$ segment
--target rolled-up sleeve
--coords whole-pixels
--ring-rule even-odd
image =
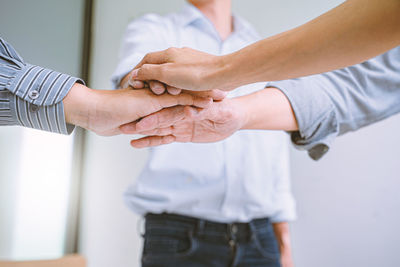
[[[12,46],[0,38],[0,125],[17,125],[62,134],[68,134],[72,132],[74,127],[66,124],[64,113],[64,109],[62,101],[74,84],[77,82],[83,83],[83,81],[77,78],[38,66],[25,63]]]
[[[267,86],[280,89],[287,97],[294,111],[299,127],[299,131],[291,133],[291,138],[294,145],[299,149],[307,150],[311,158],[318,160],[326,153],[336,137],[350,131],[353,131],[400,112],[400,46],[382,55],[358,65],[327,73],[287,81],[271,82]]]

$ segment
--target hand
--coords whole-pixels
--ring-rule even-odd
[[[168,85],[171,88],[180,88],[193,91],[204,91],[216,88],[226,91],[235,88],[229,86],[229,83],[224,82],[224,88],[218,83],[224,78],[219,75],[219,71],[226,67],[223,61],[224,57],[215,56],[192,49],[188,48],[170,48],[166,50],[147,54],[129,75],[129,85],[139,85],[141,81],[152,81],[156,80]]]
[[[186,105],[204,108],[209,106],[212,100],[209,98],[203,98],[186,94],[181,94],[178,96],[166,95],[156,96],[148,90],[133,90],[128,88],[117,90],[94,90],[80,84],[75,84],[67,95],[63,100],[66,120],[68,123],[83,127],[100,135],[107,136],[121,134],[120,126],[137,120],[143,117],[166,108],[181,105]]]
[[[195,96],[204,97],[211,97],[215,101],[219,101],[225,98],[227,94],[227,92],[215,89],[214,90],[200,91],[199,92],[184,90],[168,85],[158,81],[153,80],[146,82],[138,80],[135,80],[131,78],[135,70],[133,70],[122,79],[120,83],[121,88],[131,87],[135,89],[139,89],[148,88],[157,95],[163,94],[163,93],[167,92],[172,95],[178,95],[183,91],[187,93]]]
[[[145,82],[136,80],[130,83],[124,78],[121,84],[126,84],[124,85],[130,86],[135,89],[141,89],[148,88],[157,95],[160,95],[167,92],[172,95],[177,95],[183,92],[194,96],[206,98],[211,98],[215,101],[220,101],[224,99],[228,93],[217,89],[205,91],[191,91],[179,89],[162,83],[158,81],[153,81]],[[129,75],[125,76],[128,77]]]
[[[219,141],[228,137],[236,131],[240,129],[253,129],[276,130],[294,131],[298,130],[298,126],[297,121],[289,101],[286,97],[279,89],[273,88],[267,88],[251,94],[231,99],[225,99],[219,102],[213,102],[209,107],[202,110],[189,107],[179,107],[167,109],[151,115],[136,123],[131,123],[121,127],[122,132],[128,134],[141,134],[149,136],[130,142],[135,147],[145,147],[166,144],[173,142],[214,142]]]
[[[136,148],[141,148],[155,146],[177,142],[192,142],[199,143],[220,141],[228,137],[241,128],[245,123],[244,113],[235,99],[226,99],[220,102],[213,102],[208,108],[200,109],[186,106],[185,108],[181,106],[168,108],[144,118],[140,121],[124,125],[120,128],[123,133],[128,134],[142,134],[147,136],[139,139],[131,141],[131,145]]]

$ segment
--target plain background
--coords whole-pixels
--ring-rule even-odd
[[[311,161],[305,152],[292,151],[292,172],[293,188],[298,204],[299,219],[292,225],[292,231],[295,263],[299,267],[374,267],[378,266],[395,267],[400,266],[399,244],[400,236],[398,232],[400,203],[399,192],[400,182],[398,153],[400,146],[398,138],[400,127],[400,117],[397,116],[353,134],[349,134],[337,140],[328,155],[318,162]],[[123,204],[122,195],[127,186],[134,182],[146,159],[147,154],[146,150],[135,150],[129,147],[129,137],[104,138],[89,134],[87,138],[84,177],[84,197],[82,213],[81,251],[89,258],[89,267],[107,267],[111,266],[126,267],[137,266],[142,243],[138,233],[140,228],[137,224],[139,218],[131,213]],[[95,4],[94,42],[92,61],[92,86],[98,88],[110,88],[109,79],[118,61],[117,57],[122,35],[128,22],[132,19],[148,12],[165,13],[180,10],[184,0],[123,0],[115,1],[97,0]],[[295,27],[343,2],[338,0],[237,0],[233,2],[235,11],[253,23],[264,37]],[[314,39],[318,43],[318,35]]]
[[[27,259],[61,256],[64,252],[65,226],[67,222],[67,206],[69,189],[67,185],[70,177],[67,171],[60,174],[60,170],[71,169],[71,159],[67,156],[71,153],[73,142],[73,136],[63,136],[20,127],[0,127],[0,258],[10,258]],[[25,61],[77,76],[80,72],[81,58],[83,0],[66,1],[62,0],[0,0],[0,36],[13,45]]]

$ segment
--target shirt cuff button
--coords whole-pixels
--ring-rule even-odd
[[[29,107],[30,112],[34,113],[38,111],[39,110],[39,106],[37,105],[31,104]]]
[[[33,90],[28,93],[30,94],[28,94],[30,99],[34,100],[38,98],[39,96],[39,92],[37,90]]]

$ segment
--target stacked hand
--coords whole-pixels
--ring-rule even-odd
[[[214,102],[208,107],[204,109],[187,106],[178,106],[165,109],[144,118],[138,122],[129,123],[120,128],[123,133],[128,134],[141,134],[147,136],[136,140],[132,140],[131,145],[134,147],[139,148],[162,145],[174,142],[193,142],[197,143],[212,142],[216,142],[225,139],[241,128],[245,122],[245,117],[236,100],[232,99],[226,99],[218,102]]]
[[[224,91],[232,90],[236,87],[231,85],[229,81],[235,81],[232,79],[227,79],[218,73],[223,71],[230,66],[224,63],[225,56],[216,56],[202,52],[189,48],[170,48],[166,50],[147,54],[131,73],[128,78],[131,85],[140,85],[137,81],[152,81],[157,80],[165,84],[168,84],[167,89],[171,88],[173,92],[178,90],[175,88],[180,88],[193,91],[206,91],[212,88],[217,88]]]
[[[163,109],[144,118],[139,121],[129,123],[120,127],[121,132],[127,134],[140,134],[146,136],[136,140],[132,140],[131,145],[137,148],[156,146],[176,142],[188,142],[201,143],[216,142],[224,139],[241,129],[260,129],[293,131],[298,129],[297,123],[289,102],[285,95],[279,89],[273,88],[268,88],[248,95],[230,99],[225,99],[218,101],[213,101],[208,107],[177,106]]]
[[[155,146],[175,142],[193,142],[200,143],[221,141],[240,129],[298,130],[298,126],[289,102],[285,95],[279,90],[275,88],[268,88],[249,95],[231,99],[225,99],[226,93],[220,90],[196,91],[182,90],[159,81],[151,80],[133,80],[127,75],[121,84],[128,84],[132,87],[113,91],[91,89],[79,84],[75,84],[64,100],[65,116],[68,123],[80,126],[101,135],[134,134],[141,134],[146,136],[131,142],[132,146],[139,147]]]
[[[205,108],[211,104],[212,99],[206,95],[199,96],[183,93],[176,96],[165,94],[158,96],[146,89],[138,90],[133,90],[129,88],[112,91],[106,90],[96,90],[90,89],[80,84],[75,84],[63,101],[64,105],[66,121],[71,124],[77,125],[92,131],[98,134],[107,136],[121,134],[120,126],[137,120],[141,118],[166,108],[184,105]]]

